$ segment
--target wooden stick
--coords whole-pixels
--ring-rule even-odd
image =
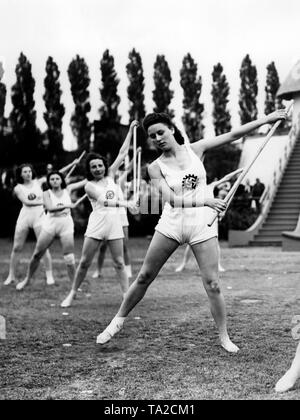
[[[137,187],[135,200],[139,200],[140,191],[141,177],[141,149],[138,150],[137,159]]]
[[[83,151],[79,157],[77,163],[76,163],[72,166],[70,170],[65,177],[66,178],[70,177],[70,176],[83,157],[85,155],[86,151]]]
[[[74,205],[75,208],[78,204],[80,204],[86,197],[87,199],[87,194],[85,194],[77,200]]]
[[[268,133],[262,145],[260,146],[253,159],[244,169],[241,173],[224,199],[227,205],[226,210],[222,213],[223,217],[227,209],[237,189],[245,177],[264,148],[269,141],[280,124],[281,124],[282,120],[281,119],[277,121],[276,121],[271,128]],[[208,227],[212,225],[216,219],[218,215],[218,212],[214,211],[214,213],[211,218],[211,219],[208,224]],[[290,104],[290,105],[287,111],[287,114],[289,114],[293,104]]]
[[[134,198],[136,196],[137,188],[137,183],[136,185],[137,179],[137,128],[138,127],[134,126],[133,131],[133,194]]]

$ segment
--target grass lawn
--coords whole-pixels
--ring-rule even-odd
[[[208,303],[195,262],[191,261],[187,270],[179,274],[173,272],[185,249],[181,246],[173,255],[149,289],[145,297],[130,315],[123,330],[105,346],[96,345],[95,339],[116,312],[121,300],[121,292],[108,256],[105,262],[103,277],[97,280],[90,278],[96,263],[91,268],[83,289],[71,308],[63,309],[58,306],[69,290],[69,285],[59,243],[55,243],[51,249],[54,262],[55,286],[46,286],[43,268],[39,269],[34,282],[22,292],[17,292],[14,286],[3,286],[8,270],[11,241],[1,239],[0,244],[1,265],[0,312],[7,320],[7,339],[0,341],[0,399],[99,399],[103,400],[186,399],[206,400],[219,399],[250,399],[255,400],[300,399],[300,380],[293,391],[277,395],[273,389],[276,382],[289,366],[297,345],[291,334],[293,316],[300,315],[300,254],[283,252],[278,248],[228,248],[226,243],[222,243],[222,264],[227,270],[221,274],[221,282],[228,309],[228,325],[231,338],[241,349],[238,354],[228,354],[220,346]],[[142,238],[131,239],[131,252],[133,259],[133,274],[137,272],[142,263],[149,240]],[[26,264],[35,244],[29,241],[21,258],[18,270],[20,280],[24,276]],[[76,259],[80,256],[82,241],[80,237],[76,242]]]

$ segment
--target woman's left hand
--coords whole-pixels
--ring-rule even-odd
[[[267,118],[267,123],[273,123],[281,119],[282,120],[283,120],[287,119],[287,113],[286,109],[279,109],[271,113],[266,116]]]

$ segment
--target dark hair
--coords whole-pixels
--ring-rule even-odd
[[[31,169],[32,173],[32,179],[35,179],[36,177],[36,173],[32,165],[28,163],[23,163],[25,164],[21,164],[18,168],[17,166],[16,173],[16,183],[21,184],[25,183],[24,182],[24,180],[21,175],[23,168],[28,167]]]
[[[64,189],[65,189],[67,185],[66,186],[65,176],[60,172],[55,170],[53,171],[52,171],[47,174],[46,181],[48,188],[51,189],[50,181],[50,177],[53,175],[59,175],[61,179],[61,188]]]
[[[105,167],[105,172],[104,176],[107,176],[108,172],[108,163],[106,158],[96,153],[92,152],[88,154],[86,158],[86,177],[89,181],[94,179],[90,171],[90,162],[93,160],[98,159],[102,160]]]
[[[178,144],[184,144],[184,139],[180,131],[177,127],[172,121],[170,116],[166,113],[151,113],[147,115],[146,115],[142,123],[143,128],[147,134],[147,132],[149,127],[152,125],[160,123],[164,124],[170,128],[174,128],[174,137]]]

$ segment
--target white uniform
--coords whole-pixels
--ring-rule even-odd
[[[155,229],[155,230],[170,238],[175,240],[180,244],[187,243],[191,245],[202,242],[217,236],[217,221],[210,228],[207,224],[213,211],[210,207],[178,208],[174,208],[166,201],[161,217]],[[193,151],[189,144],[184,144],[190,156],[190,164],[186,170],[178,170],[170,168],[159,158],[156,160],[167,183],[174,192],[187,198],[195,196],[200,199],[212,196],[212,191],[208,192],[206,181],[206,172],[202,162]]]
[[[124,207],[119,207],[119,211],[121,219],[122,226],[124,227],[128,227],[129,225],[129,223],[127,215],[127,209]],[[118,195],[120,200],[124,200],[124,195],[122,190],[120,186],[118,186]]]
[[[41,187],[37,180],[34,179],[31,184],[31,186],[27,186],[23,184],[18,184],[16,187],[16,191],[20,191],[26,196],[28,200],[34,200],[38,199],[41,204],[36,206],[28,206],[24,204],[21,209],[17,220],[16,227],[16,231],[28,230],[37,228],[41,226],[44,214],[43,197],[43,192]]]
[[[74,223],[71,214],[70,208],[66,208],[56,212],[48,212],[44,218],[42,226],[42,230],[43,230],[52,235],[56,236],[61,237],[65,235],[74,235]],[[53,207],[62,207],[71,204],[71,199],[69,194],[67,190],[63,188],[63,193],[61,197],[57,197],[50,189],[48,190]]]
[[[120,214],[119,208],[113,207],[106,207],[98,201],[89,197],[93,210],[90,214],[87,229],[84,236],[99,240],[111,240],[124,238],[124,236]],[[102,180],[97,182],[91,181],[92,183],[100,194],[101,199],[108,201],[111,199],[119,199],[119,188],[118,186],[111,177],[107,176]]]

